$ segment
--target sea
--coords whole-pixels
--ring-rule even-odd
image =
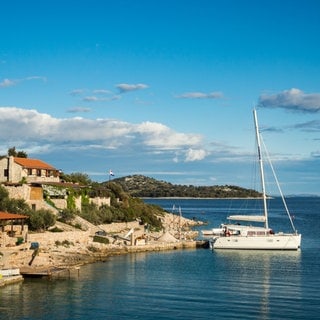
[[[105,261],[82,266],[78,272],[66,277],[47,279],[26,278],[23,282],[0,288],[0,319],[84,319],[248,319],[320,319],[320,197],[290,197],[286,201],[296,228],[302,235],[302,246],[300,251],[212,251],[208,249],[190,249],[130,254],[110,257]],[[225,199],[145,199],[145,202],[156,204],[173,213],[179,214],[177,208],[181,209],[182,216],[206,222],[200,229],[208,229],[225,221],[226,215],[240,213],[252,213],[256,210],[255,200]],[[289,219],[280,209],[280,198],[270,199],[270,226],[276,231],[290,231]]]

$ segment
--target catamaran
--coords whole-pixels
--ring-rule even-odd
[[[293,231],[290,233],[279,232],[275,233],[269,226],[268,215],[267,198],[265,185],[264,168],[261,149],[261,138],[258,125],[257,113],[255,109],[253,111],[257,149],[261,183],[263,208],[263,214],[255,215],[232,215],[227,217],[230,223],[220,225],[220,227],[212,229],[212,236],[209,242],[212,249],[229,249],[252,250],[299,250],[301,245],[301,234],[298,233],[294,226],[292,218],[290,214],[270,160],[269,161],[277,185],[286,211],[290,221]]]

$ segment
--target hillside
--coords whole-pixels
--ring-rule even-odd
[[[227,185],[223,186],[210,186],[176,185],[168,182],[156,180],[156,179],[140,175],[134,175],[113,179],[112,181],[121,185],[124,191],[135,197],[180,197],[203,198],[237,198],[258,197],[262,195],[254,190],[242,188],[240,187]]]

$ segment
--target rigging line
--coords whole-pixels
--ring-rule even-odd
[[[280,193],[281,198],[284,205],[285,209],[290,221],[292,228],[294,232],[298,232],[297,231],[295,227],[291,216],[285,199],[282,191],[276,174],[267,149],[263,139],[260,135],[260,137],[265,151],[267,156],[268,162],[272,171],[273,175],[275,179],[276,184]]]

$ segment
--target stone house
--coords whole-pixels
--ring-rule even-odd
[[[58,213],[61,210],[67,208],[67,193],[68,188],[81,188],[76,184],[60,182],[60,171],[49,164],[37,159],[23,158],[9,156],[0,159],[0,183],[2,183],[8,192],[10,198],[21,199],[25,200],[33,210],[45,209],[50,210],[54,213]],[[90,202],[94,203],[98,206],[105,205],[110,205],[110,197],[96,197],[94,198],[90,198]],[[74,199],[76,208],[81,211],[81,196],[79,196]],[[50,205],[45,199],[45,195],[50,201],[55,206]]]
[[[23,158],[8,156],[0,159],[0,182],[14,183],[27,182],[25,183],[44,182],[60,182],[59,174],[59,170],[48,164],[42,161],[37,159]]]

